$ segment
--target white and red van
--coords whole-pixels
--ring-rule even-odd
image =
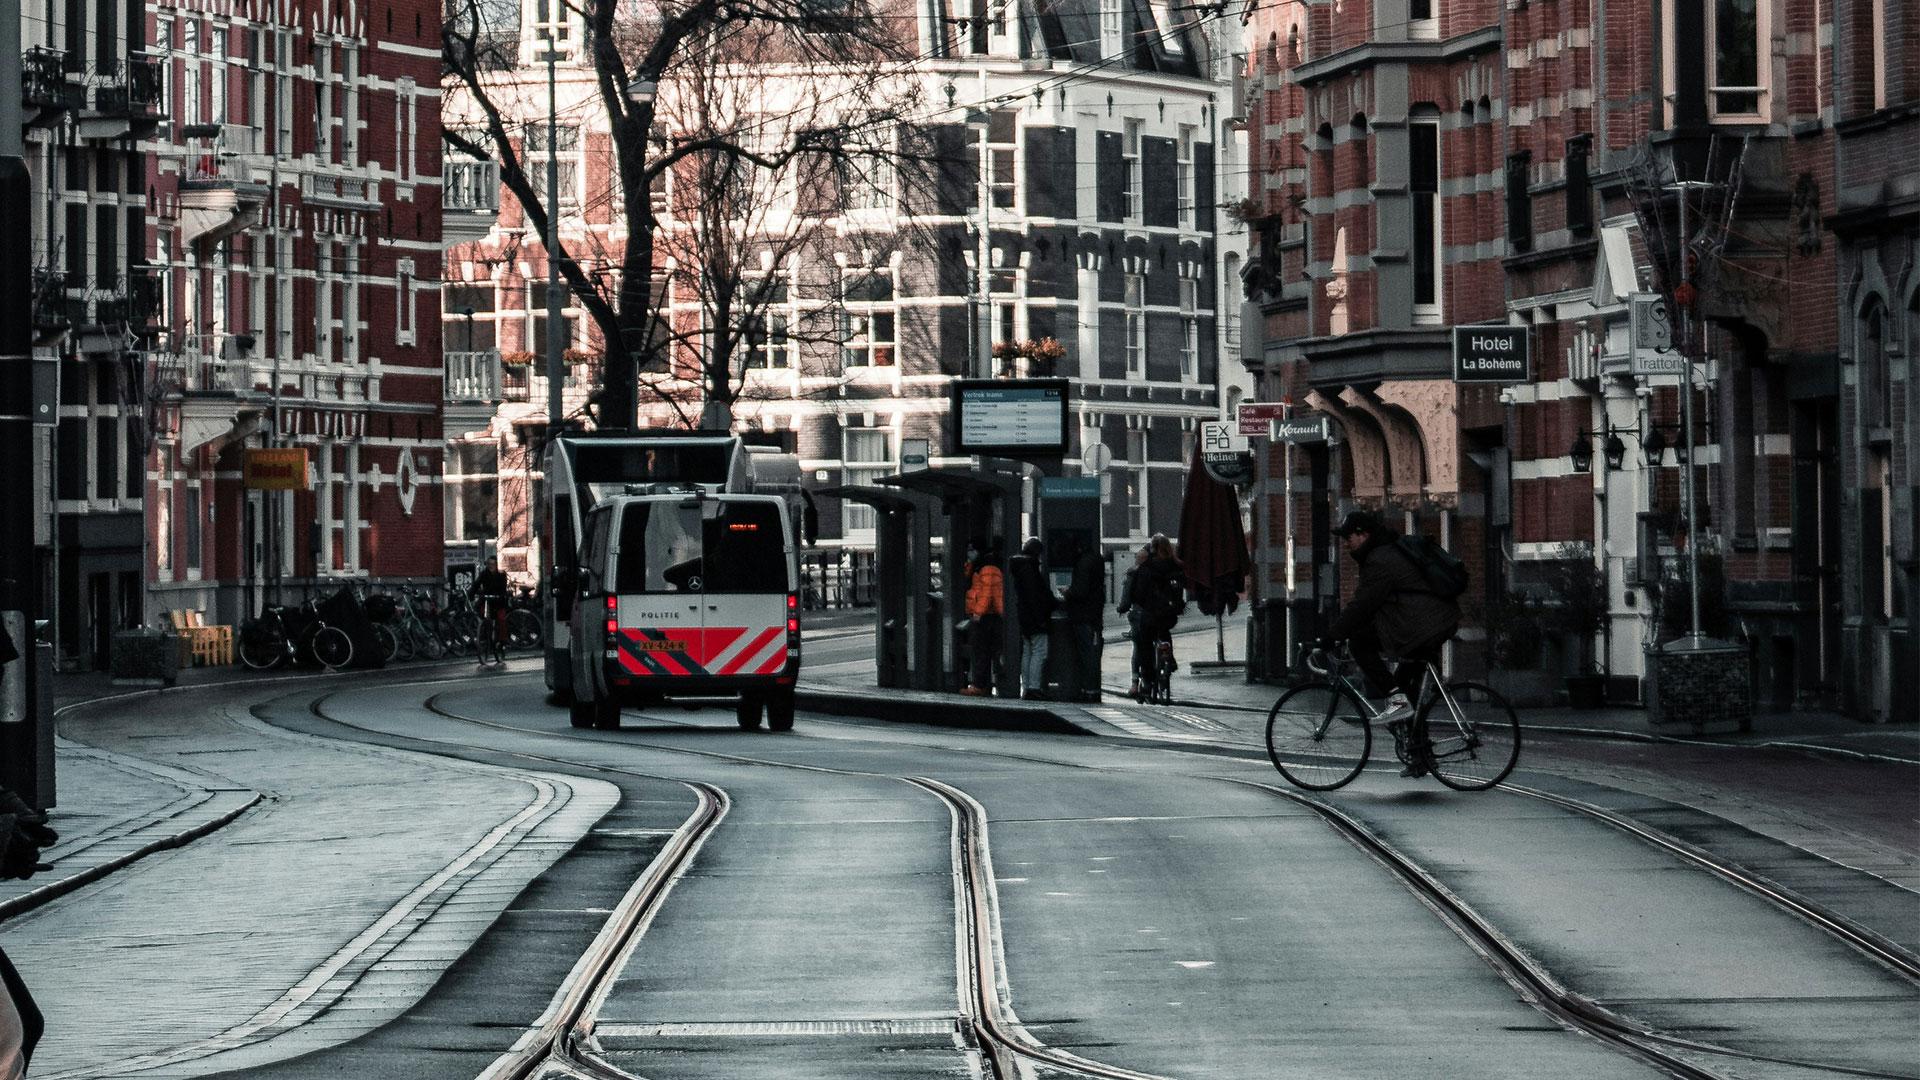
[[[773,731],[789,730],[794,722],[794,691],[800,660],[797,551],[786,502],[778,496],[690,491],[613,496],[596,504],[583,521],[578,595],[570,626],[571,723],[576,727],[617,728],[622,706],[643,706],[671,697],[737,696],[740,727],[754,730],[764,719]]]

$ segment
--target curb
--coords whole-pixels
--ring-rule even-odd
[[[795,691],[796,706],[806,710],[842,716],[984,730],[1006,730],[1075,735],[1095,735],[1095,731],[1078,720],[1043,703],[965,699],[949,700],[880,696],[880,693],[802,686]]]

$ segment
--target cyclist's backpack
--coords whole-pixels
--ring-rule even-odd
[[[1146,574],[1149,590],[1147,614],[1171,625],[1184,612],[1186,605],[1185,595],[1178,580],[1174,577],[1142,572]]]
[[[1444,599],[1454,599],[1465,593],[1469,580],[1468,568],[1460,559],[1424,536],[1406,535],[1397,539],[1396,546],[1415,566],[1427,586],[1426,591]]]

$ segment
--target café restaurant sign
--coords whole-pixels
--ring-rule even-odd
[[[286,448],[246,448],[243,458],[243,487],[252,490],[297,491],[306,490],[308,486],[307,450],[303,447]]]

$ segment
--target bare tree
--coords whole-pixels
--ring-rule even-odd
[[[826,332],[817,321],[776,324],[777,309],[786,305],[775,270],[818,236],[827,207],[819,197],[846,179],[872,182],[881,163],[900,153],[896,133],[918,105],[915,80],[884,77],[893,65],[914,55],[916,32],[911,12],[818,0],[694,0],[637,4],[630,0],[570,0],[586,32],[580,47],[594,77],[591,107],[606,118],[611,134],[613,189],[604,194],[625,222],[624,236],[587,231],[585,240],[557,243],[554,255],[567,288],[591,321],[605,356],[596,399],[599,426],[613,431],[634,425],[637,389],[677,410],[682,423],[724,427],[748,382],[745,372],[786,334],[787,348]],[[546,236],[549,207],[520,133],[537,87],[517,65],[517,35],[501,34],[489,0],[451,0],[442,40],[449,79],[480,121],[473,128],[447,127],[446,142],[457,151],[498,163],[502,183],[519,203],[532,235]],[[699,319],[671,320],[662,312],[669,280],[698,302]]]

